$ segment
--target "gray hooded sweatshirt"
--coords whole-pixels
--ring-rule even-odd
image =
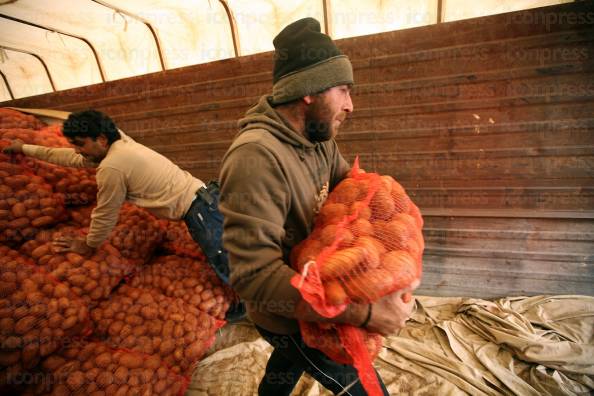
[[[314,144],[297,132],[270,106],[267,97],[262,97],[256,106],[250,109],[239,123],[240,131],[224,157],[220,176],[221,184],[220,209],[224,216],[224,245],[229,253],[231,286],[246,303],[248,313],[253,322],[266,330],[280,334],[291,334],[298,331],[298,324],[294,317],[294,311],[301,298],[298,290],[290,284],[290,280],[296,272],[290,267],[289,256],[291,249],[311,233],[315,217],[331,189],[346,176],[349,166],[340,153],[334,140]]]

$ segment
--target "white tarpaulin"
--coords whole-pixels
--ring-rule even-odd
[[[434,297],[418,297],[416,310],[405,329],[385,340],[383,349],[374,363],[387,386],[390,395],[479,395],[486,396],[509,395],[553,396],[560,395],[588,395],[594,393],[594,297],[582,296],[537,296],[533,297],[513,297],[492,301],[477,299]],[[247,323],[225,326],[208,356],[200,362],[195,370],[186,396],[212,396],[216,395],[243,396],[255,395],[272,347],[261,338],[253,326]],[[307,376],[303,376],[292,394],[296,396],[332,395],[327,390]]]

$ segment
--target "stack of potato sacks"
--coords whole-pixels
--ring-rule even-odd
[[[118,223],[107,240],[92,256],[84,257],[74,253],[59,254],[53,251],[51,241],[60,236],[84,236],[88,229],[96,198],[95,170],[60,167],[22,156],[0,155],[0,393],[17,392],[27,395],[178,395],[184,392],[192,369],[212,343],[217,329],[224,324],[225,313],[235,296],[229,288],[222,284],[207,264],[183,222],[158,220],[146,210],[125,203],[121,209]],[[57,126],[46,126],[34,117],[7,109],[0,109],[0,149],[14,139],[50,147],[71,147]]]
[[[386,296],[409,287],[420,280],[424,243],[421,231],[423,223],[419,210],[402,188],[392,177],[363,172],[356,161],[348,176],[334,188],[317,216],[313,232],[308,238],[294,248],[291,254],[292,266],[299,272],[291,281],[292,285],[299,289],[304,299],[322,316],[334,317],[343,312],[350,303],[366,304],[373,303]],[[357,368],[363,385],[370,395],[382,395],[372,364],[381,349],[383,338],[366,330],[345,325],[324,325],[300,322],[301,331],[306,344],[324,352],[336,362],[353,365]],[[402,299],[411,299],[410,294]]]

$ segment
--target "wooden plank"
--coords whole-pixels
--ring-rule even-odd
[[[440,256],[433,256],[427,255],[424,259],[424,272],[419,294],[471,296],[479,297],[484,295],[495,296],[549,294],[573,294],[594,295],[594,267],[592,263],[565,263],[553,261],[523,260],[515,260],[507,258],[478,259],[474,257]]]

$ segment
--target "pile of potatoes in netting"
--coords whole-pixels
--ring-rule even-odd
[[[204,260],[204,256],[191,237],[184,222],[159,220],[146,210],[127,203],[121,207],[118,223],[105,243],[88,257],[72,253],[56,253],[51,243],[56,238],[82,236],[88,231],[96,198],[95,170],[60,167],[20,155],[0,154],[0,392],[30,395],[176,395],[183,394],[193,368],[212,344],[217,330],[224,324],[225,313],[236,297],[229,287],[222,283]],[[27,143],[55,147],[72,147],[61,133],[60,126],[47,126],[34,117],[10,109],[0,109],[0,149],[18,137]]]

